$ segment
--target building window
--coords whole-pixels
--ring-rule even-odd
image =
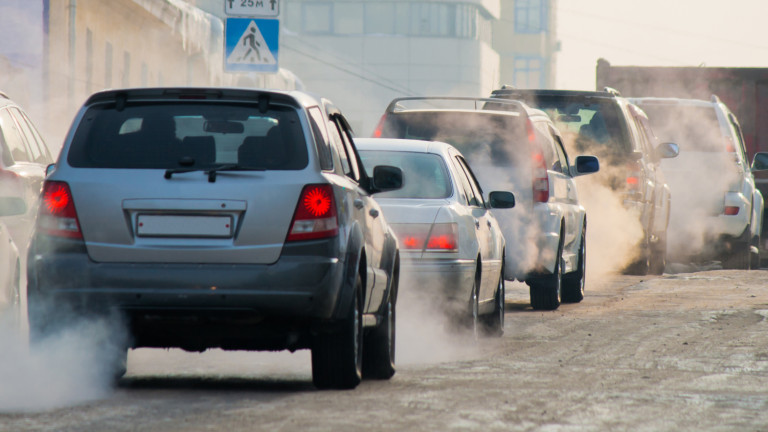
[[[365,34],[385,34],[389,35],[394,33],[395,29],[395,8],[396,4],[392,3],[367,3],[365,6]]]
[[[543,71],[544,59],[540,57],[517,57],[514,61],[514,66],[513,85],[518,88],[542,88],[546,86],[544,81],[545,75]]]
[[[515,32],[520,33],[541,33],[547,31],[548,27],[548,5],[547,0],[516,0],[514,13],[515,25]]]
[[[364,29],[363,18],[363,3],[347,3],[333,9],[333,13],[334,33],[339,34],[362,34]]]
[[[326,2],[320,3],[303,3],[302,24],[302,28],[304,32],[309,33],[329,34],[333,32],[332,13],[333,7],[332,3]]]

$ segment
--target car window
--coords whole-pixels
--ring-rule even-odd
[[[351,176],[354,180],[359,181],[361,177],[361,173],[353,142],[352,144],[351,132],[347,127],[346,123],[339,114],[334,116],[334,121],[340,133],[345,151],[346,150],[349,160],[351,168]]]
[[[41,162],[42,157],[42,153],[26,120],[22,115],[20,109],[13,107],[9,109],[9,110],[19,126],[26,145],[30,155],[30,161],[37,162]]]
[[[452,188],[448,171],[443,158],[435,154],[397,151],[361,150],[359,153],[366,171],[371,172],[375,166],[382,165],[394,166],[400,168],[403,173],[403,185],[401,189],[377,194],[376,198],[401,198],[434,199],[447,198],[452,195]]]
[[[323,115],[318,107],[312,107],[308,109],[310,116],[310,124],[315,138],[316,146],[318,151],[321,169],[326,170],[331,170],[334,168],[333,163],[333,159],[331,151],[329,147],[329,138],[326,131],[325,124],[323,120]]]
[[[351,178],[354,178],[354,174],[351,167],[350,159],[344,146],[342,138],[337,126],[333,121],[328,126],[330,141],[340,161],[343,174]]]
[[[29,162],[33,160],[28,153],[28,151],[21,134],[19,128],[12,117],[10,111],[7,109],[0,109],[0,130],[2,131],[3,137],[11,159],[16,162]],[[5,161],[9,165],[14,164],[11,162]]]
[[[484,205],[484,200],[482,194],[482,190],[473,173],[462,156],[456,156],[455,158],[457,161],[459,168],[465,175],[472,194],[468,205],[483,207]]]
[[[555,148],[557,152],[560,163],[557,171],[570,175],[569,169],[570,163],[564,148],[562,142],[558,136],[554,135],[552,136],[555,141]]]
[[[652,130],[661,142],[673,142],[679,146],[681,153],[688,151],[711,152],[721,152],[726,151],[726,144],[715,110],[710,106],[700,106],[672,104],[667,105],[643,103],[642,108],[647,115]]]
[[[537,139],[548,170],[561,171],[560,165],[560,161],[555,151],[554,144],[554,140],[547,123],[539,121],[534,122],[536,139]]]
[[[177,102],[173,103],[131,103],[121,110],[115,109],[114,105],[104,104],[89,108],[74,137],[68,156],[71,166],[87,168],[167,169],[181,167],[199,169],[225,164],[238,164],[244,168],[275,170],[301,170],[308,165],[308,154],[306,142],[296,108],[272,105],[263,113],[246,104],[214,104],[195,102]]]
[[[52,157],[48,148],[44,140],[34,125],[34,124],[29,118],[23,111],[19,111],[19,112],[28,125],[31,132],[35,140],[38,145],[42,155],[41,158],[40,163],[48,164],[52,162]]]
[[[735,149],[739,154],[742,161],[746,164],[748,164],[748,160],[745,151],[745,146],[742,131],[740,126],[734,115],[729,113],[728,117],[728,121],[733,131],[733,135],[736,137],[737,143],[734,144]]]

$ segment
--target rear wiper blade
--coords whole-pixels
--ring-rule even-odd
[[[205,172],[208,176],[208,182],[215,182],[217,172],[222,171],[265,171],[266,169],[262,167],[247,166],[234,163],[230,164],[225,164],[212,168]]]
[[[265,171],[266,168],[250,166],[246,166],[234,163],[224,164],[207,169],[203,168],[173,168],[165,170],[164,179],[171,179],[173,174],[180,173],[185,173],[199,171],[203,171],[208,177],[208,182],[215,182],[217,172],[222,171]]]

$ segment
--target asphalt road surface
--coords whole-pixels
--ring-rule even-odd
[[[508,284],[505,336],[473,342],[468,336],[450,333],[413,298],[398,305],[398,372],[391,381],[365,381],[354,391],[317,391],[311,386],[310,352],[254,353],[211,351],[201,354],[172,350],[137,350],[130,352],[128,373],[114,389],[85,378],[87,359],[81,352],[54,351],[49,359],[28,358],[22,350],[3,362],[0,348],[0,387],[0,431],[14,431],[484,431],[768,431],[768,292],[766,271],[727,271],[717,270],[649,277],[615,277],[589,283],[584,302],[564,305],[556,312],[531,311],[525,285]]]

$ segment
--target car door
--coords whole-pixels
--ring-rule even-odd
[[[351,204],[346,206],[351,211],[363,232],[366,256],[368,266],[366,280],[366,312],[376,312],[385,294],[388,283],[387,273],[382,267],[383,253],[386,231],[386,224],[381,209],[378,204],[361,185],[361,179],[364,174],[364,169],[359,164],[359,158],[352,142],[351,131],[346,120],[335,108],[330,108],[329,123],[329,134],[331,143],[340,160],[340,166],[348,183],[346,187]]]
[[[648,198],[653,200],[653,220],[652,233],[656,236],[663,236],[666,231],[668,223],[670,208],[670,194],[669,187],[666,183],[661,166],[661,162],[656,153],[656,146],[658,146],[658,139],[652,129],[646,115],[642,111],[634,113],[641,143],[644,147],[649,160],[648,163],[648,171],[653,183],[653,196]]]
[[[562,140],[554,126],[550,124],[550,132],[552,136],[557,160],[553,166],[553,176],[557,182],[562,184],[562,196],[557,196],[557,201],[562,210],[565,223],[565,228],[564,233],[565,237],[563,242],[564,246],[573,249],[574,242],[579,238],[580,234],[581,221],[584,215],[584,209],[579,205],[575,182],[570,173],[570,162],[563,145]]]
[[[497,281],[494,276],[499,274],[501,263],[500,246],[497,239],[499,228],[484,201],[482,189],[467,162],[461,155],[454,155],[453,160],[458,172],[459,178],[465,188],[469,198],[469,205],[476,231],[481,261],[481,277],[478,297],[480,302],[492,301]]]

